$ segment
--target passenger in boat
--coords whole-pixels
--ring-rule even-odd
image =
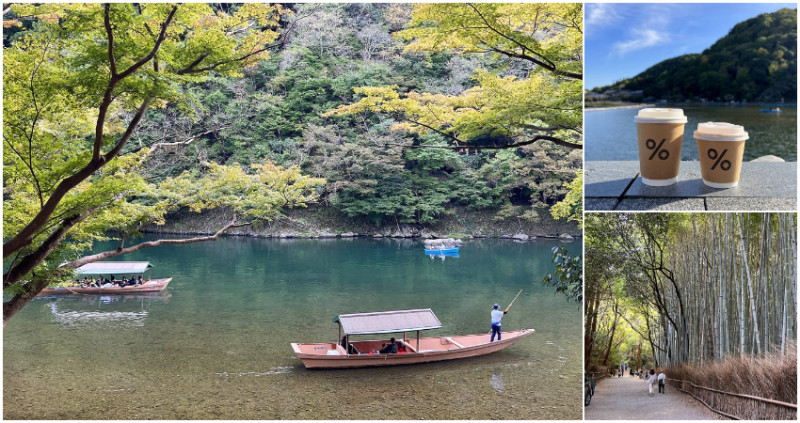
[[[379,351],[381,354],[394,353],[398,353],[398,347],[395,341],[395,337],[392,337],[389,344],[382,344],[383,348]]]
[[[142,277],[143,276],[139,275],[136,283],[138,285],[142,285],[144,283],[142,279]]]
[[[499,310],[499,304],[494,304],[491,313],[491,333],[490,342],[494,342],[495,335],[497,335],[497,340],[500,341],[502,328],[501,327],[501,320],[503,316],[508,312]]]
[[[340,345],[346,350],[347,354],[358,354],[358,352],[355,347],[351,344],[347,343],[347,339],[345,335],[341,338]]]

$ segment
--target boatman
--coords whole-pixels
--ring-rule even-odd
[[[508,312],[508,308],[505,312],[498,309],[500,308],[499,304],[494,304],[493,309],[491,312],[491,333],[490,342],[494,342],[495,335],[497,335],[497,340],[500,341],[501,339],[501,320],[504,315]]]

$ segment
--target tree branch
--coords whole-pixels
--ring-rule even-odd
[[[178,5],[173,5],[173,6],[164,22],[161,25],[161,29],[154,45],[154,46],[147,55],[135,63],[129,68],[118,75],[116,79],[121,80],[128,76],[155,57],[159,50],[161,45],[166,38],[166,32],[174,17],[178,7]]]
[[[68,231],[78,223],[95,213],[100,208],[93,208],[81,214],[72,216],[63,220],[61,225],[43,241],[41,245],[34,251],[23,257],[17,265],[10,268],[3,274],[3,288],[5,289],[17,283],[23,277],[35,268],[40,262],[46,258],[61,241]]]
[[[248,226],[253,222],[240,223],[236,224],[236,218],[234,217],[231,222],[220,229],[212,235],[198,237],[186,239],[162,239],[144,242],[125,248],[119,248],[83,257],[77,260],[65,264],[61,267],[70,268],[77,268],[83,265],[105,259],[138,251],[147,248],[156,247],[162,245],[182,245],[200,242],[212,241],[217,239],[227,231],[234,228]]]
[[[45,224],[63,198],[70,190],[89,177],[117,155],[128,141],[153,98],[145,99],[123,135],[112,149],[106,154],[101,156],[100,152],[103,136],[105,118],[112,100],[114,86],[123,78],[128,75],[133,66],[128,71],[111,78],[99,110],[92,158],[88,164],[60,182],[36,216],[10,240],[4,243],[3,254],[4,258],[31,243],[33,238],[33,234]],[[176,9],[175,5],[166,21],[162,26],[162,32],[156,45],[148,56],[154,55],[163,40],[166,28],[174,15]]]
[[[108,55],[111,74],[113,79],[117,75],[117,71],[116,62],[114,54],[114,37],[112,27],[110,21],[110,4],[106,3],[104,6],[104,25],[106,32],[108,40]]]
[[[495,47],[488,47],[492,50],[498,53],[512,57],[521,58],[532,62],[549,70],[555,74],[581,80],[583,79],[582,74],[561,71],[557,69],[557,65],[543,55],[534,51],[522,43],[499,30],[490,24],[484,15],[479,11],[475,5],[468,3],[466,4],[479,16],[486,26],[486,28],[521,48],[523,52],[528,51],[541,58],[541,60],[523,53],[514,53],[499,49]],[[488,46],[488,43],[483,43]]]

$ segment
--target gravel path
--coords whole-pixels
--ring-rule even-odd
[[[665,394],[659,394],[656,387],[654,397],[649,397],[646,381],[627,375],[622,378],[604,378],[598,381],[594,395],[589,406],[585,407],[585,420],[714,420],[718,418],[714,413],[690,396],[674,389],[670,389],[669,382],[666,387]]]

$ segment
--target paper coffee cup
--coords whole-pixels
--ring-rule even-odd
[[[637,126],[638,145],[641,177],[644,184],[654,186],[666,186],[676,183],[679,170],[684,129],[684,125],[687,121],[682,109],[658,108],[645,108],[640,110],[634,120]]]
[[[720,122],[699,123],[694,135],[697,141],[702,177],[705,185],[715,188],[731,188],[736,186],[739,180],[745,142],[749,138],[748,134],[742,126]]]

